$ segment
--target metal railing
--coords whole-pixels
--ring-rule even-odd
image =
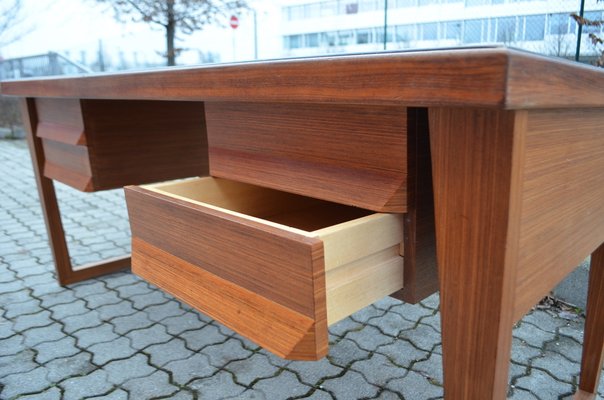
[[[92,72],[90,69],[59,54],[54,52],[50,52],[46,54],[9,59],[0,60],[0,80],[33,77],[57,75],[71,75],[84,74]]]

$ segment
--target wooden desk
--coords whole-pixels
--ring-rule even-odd
[[[380,212],[403,213],[405,268],[403,294],[413,301],[430,292],[435,281],[430,273],[431,232],[436,234],[442,325],[445,397],[449,399],[504,399],[507,390],[512,325],[591,252],[592,263],[579,398],[590,398],[598,385],[604,341],[604,71],[503,48],[486,48],[348,56],[252,63],[73,78],[2,82],[2,94],[24,97],[24,117],[29,126],[31,148],[52,242],[60,219],[48,177],[59,179],[42,166],[49,160],[39,132],[40,103],[62,99],[80,99],[80,104],[107,105],[107,113],[101,112],[109,121],[117,110],[108,111],[120,101],[149,105],[161,100],[196,105],[199,112],[172,117],[179,107],[165,117],[174,123],[205,115],[198,135],[207,137],[210,175]],[[222,234],[230,235],[226,225],[252,228],[298,245],[303,242],[314,252],[321,241],[300,242],[302,233],[276,231],[257,221],[195,200],[187,202],[185,189],[165,187],[128,188],[130,213],[139,271],[156,262],[159,269],[171,263],[163,259],[175,256],[174,264],[197,271],[194,256],[184,254],[177,230],[186,225],[186,215],[203,215]],[[323,258],[318,256],[305,264],[309,275],[299,273],[299,280],[283,277],[283,284],[299,291],[305,281],[314,292],[310,321],[302,302],[285,306],[277,287],[256,289],[268,306],[311,325],[313,349],[322,355],[326,322]],[[202,272],[213,282],[229,282],[233,302],[242,289],[251,294],[254,283],[226,275],[230,266]],[[165,249],[151,237],[152,219],[140,215],[153,204],[161,221],[183,220],[165,236]],[[255,255],[242,259],[243,270],[259,258]],[[54,246],[58,266],[67,253]],[[195,292],[180,294],[194,303]],[[140,184],[139,179],[131,178],[126,184]],[[177,210],[200,213],[180,215]],[[206,175],[198,165],[196,175]],[[274,248],[290,249],[287,243]],[[313,151],[299,151],[311,145]]]

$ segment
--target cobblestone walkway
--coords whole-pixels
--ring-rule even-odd
[[[385,299],[332,326],[329,357],[318,362],[288,362],[271,355],[235,333],[129,273],[116,274],[63,288],[57,285],[27,148],[24,141],[0,141],[0,399],[145,399],[160,398],[183,399],[264,399],[275,400],[293,398],[326,399],[398,399],[417,400],[442,398],[441,350],[439,328],[438,299],[435,295],[418,305],[408,305],[392,299]],[[567,313],[561,315],[551,310],[537,310],[526,316],[514,329],[510,392],[511,399],[566,399],[576,388],[581,351],[583,319]],[[74,263],[79,264],[129,252],[129,231],[122,191],[83,194],[57,183],[58,194]]]

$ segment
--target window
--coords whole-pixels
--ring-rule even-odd
[[[354,43],[354,31],[350,30],[347,30],[343,31],[338,31],[338,45],[343,46],[350,45]]]
[[[409,42],[415,40],[416,40],[415,31],[415,25],[400,25],[395,27],[396,35],[396,42]]]
[[[372,43],[372,30],[370,29],[362,29],[356,31],[356,43],[359,44],[365,44]]]
[[[507,43],[512,42],[516,40],[516,17],[507,17],[503,18],[497,18],[497,41],[500,42]]]
[[[490,0],[466,0],[465,4],[467,5],[465,6],[475,6],[486,5],[490,4]]]
[[[550,14],[549,17],[549,31],[548,29],[549,34],[556,35],[564,34],[568,33],[569,24],[571,17],[567,14]]]
[[[461,37],[461,28],[462,24],[461,21],[450,21],[441,23],[441,39],[448,39],[459,40]]]
[[[588,20],[596,22],[597,21],[601,21],[602,19],[602,13],[598,11],[592,11],[590,12],[585,12],[584,14],[584,18]],[[594,26],[584,25],[581,31],[585,34],[594,33],[599,34],[601,30],[601,26]]]
[[[482,28],[483,20],[467,20],[464,24],[464,33],[463,38],[465,43],[477,43],[481,42],[482,34]]]
[[[530,16],[525,16],[525,31],[524,40],[531,41],[542,40],[544,39],[545,25],[545,15],[534,15]]]
[[[417,0],[396,0],[393,5],[395,8],[412,7],[416,7],[418,3]],[[389,5],[393,2],[391,1],[390,0]]]
[[[420,24],[418,25],[419,29],[420,40],[437,40],[438,38],[438,24],[436,23],[427,23],[425,24]]]
[[[305,37],[305,47],[319,47],[319,34],[317,33],[313,33],[311,34],[306,34]]]
[[[320,36],[320,42],[322,46],[326,46],[330,47],[331,46],[335,46],[336,42],[336,36],[335,32],[322,32]]]
[[[300,35],[292,35],[290,36],[286,36],[285,39],[285,44],[284,44],[286,49],[294,49],[302,47],[302,36]]]

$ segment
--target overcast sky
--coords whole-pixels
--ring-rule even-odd
[[[134,23],[123,24],[116,21],[112,9],[107,4],[100,4],[94,0],[22,0],[24,7],[23,13],[25,20],[18,29],[30,32],[20,40],[0,48],[0,54],[4,59],[45,53],[55,51],[63,53],[68,52],[69,56],[76,61],[81,61],[82,51],[86,51],[88,58],[95,56],[101,39],[106,50],[115,53],[120,50],[129,58],[136,52],[139,59],[158,58],[157,52],[165,51],[164,32],[159,28],[152,29],[150,24]],[[240,27],[234,31],[229,28],[218,28],[208,27],[203,32],[189,36],[183,35],[177,46],[204,51],[213,51],[222,50],[222,61],[249,59],[253,58],[253,19],[249,16],[243,15],[240,19]],[[195,63],[198,58],[197,51],[190,51],[181,57],[181,63]]]

